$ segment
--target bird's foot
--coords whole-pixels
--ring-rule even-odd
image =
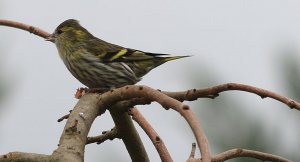
[[[79,87],[76,91],[75,96],[76,99],[79,99],[87,92],[88,88],[84,88],[82,87],[80,89]]]
[[[84,87],[86,88],[80,87],[82,88],[78,88],[75,94],[75,98],[80,99],[84,94],[89,93],[103,93],[108,91],[111,89],[103,88],[90,88]]]

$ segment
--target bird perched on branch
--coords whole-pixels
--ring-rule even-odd
[[[55,43],[61,58],[68,69],[72,74],[75,77],[83,84],[90,88],[96,88],[105,91],[115,88],[118,88],[127,85],[132,85],[140,81],[142,77],[154,68],[166,62],[189,56],[168,56],[168,54],[162,54],[145,52],[138,50],[127,48],[106,42],[94,36],[81,26],[77,20],[70,19],[61,23],[55,30],[53,34],[49,35],[46,39]]]

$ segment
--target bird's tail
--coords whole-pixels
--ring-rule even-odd
[[[137,71],[136,69],[136,75],[139,77],[141,77],[150,71],[154,68],[169,61],[178,59],[186,57],[191,57],[189,56],[166,56],[169,54],[161,54],[147,53],[147,55],[153,56],[152,59],[141,61],[139,61],[138,65],[139,67]]]
[[[164,60],[165,62],[169,61],[183,58],[188,57],[192,57],[187,55],[185,56],[175,56],[165,57],[161,57],[163,61]]]
[[[183,58],[187,57],[191,57],[187,55],[185,56],[162,56],[156,57],[156,60],[155,58],[153,64],[152,68],[156,67],[169,61],[170,61]]]

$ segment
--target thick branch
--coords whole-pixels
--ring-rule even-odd
[[[171,162],[173,161],[163,141],[159,136],[155,130],[154,130],[150,124],[143,116],[138,110],[137,108],[133,108],[129,110],[132,116],[133,120],[135,120],[141,127],[146,133],[152,142],[156,149],[159,154],[161,161],[166,162]]]
[[[46,155],[33,153],[15,152],[11,152],[5,155],[0,156],[0,161],[3,162],[50,162],[50,155]]]
[[[79,101],[74,108],[69,117],[66,124],[59,143],[59,147],[53,152],[52,157],[52,161],[59,162],[65,162],[69,161],[76,162],[83,162],[84,158],[84,153],[85,147],[87,140],[87,136],[91,126],[94,120],[99,114],[99,94],[85,94]]]
[[[232,149],[227,151],[226,151],[217,155],[212,158],[212,162],[223,162],[223,161],[239,157],[249,157],[262,160],[262,161],[266,161],[283,162],[289,162],[291,161],[282,157],[270,154],[257,151],[242,149]]]
[[[43,30],[36,27],[32,26],[22,23],[14,21],[8,20],[6,20],[0,19],[0,25],[12,27],[27,31],[31,33],[39,36],[43,38],[45,38],[50,35],[49,34],[48,32],[44,31]]]
[[[111,106],[109,110],[115,124],[115,126],[119,133],[119,135],[125,145],[128,152],[133,162],[148,162],[150,161],[141,139],[134,125],[130,116],[129,117],[127,110],[129,109],[120,104],[116,104],[112,106]]]

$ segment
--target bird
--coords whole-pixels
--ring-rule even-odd
[[[91,89],[99,89],[102,91],[107,91],[115,88],[119,88],[128,85],[133,85],[140,81],[148,72],[166,62],[190,56],[187,55],[183,56],[170,56],[169,54],[153,53],[124,47],[107,42],[98,38],[91,34],[88,30],[81,26],[78,20],[73,19],[69,19],[59,24],[53,33],[46,37],[47,42],[48,41],[54,42],[57,48],[60,57],[71,74],[87,87]]]

